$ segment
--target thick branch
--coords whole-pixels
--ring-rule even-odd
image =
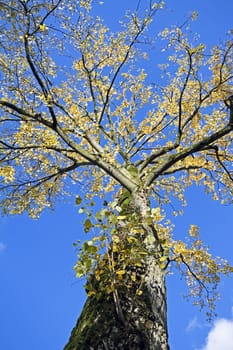
[[[48,103],[47,107],[48,107],[50,114],[52,118],[54,128],[57,124],[57,121],[55,113],[52,106],[50,105],[51,101],[49,101],[49,93],[44,83],[40,77],[40,76],[32,59],[30,53],[29,43],[28,39],[29,33],[26,33],[24,37],[24,44],[26,56],[27,61],[34,77],[39,85],[42,91],[45,98],[45,99]]]
[[[12,103],[5,100],[0,100],[0,106],[3,106],[8,108],[21,115],[25,117],[27,117],[31,119],[33,119],[37,118],[38,114],[34,114],[30,113],[23,109],[17,106]]]
[[[146,181],[146,186],[150,186],[155,180],[157,178],[161,175],[172,166],[179,161],[184,159],[188,156],[197,152],[201,151],[214,142],[219,139],[233,131],[233,124],[230,120],[229,124],[220,130],[213,134],[204,138],[200,141],[191,146],[186,148],[182,151],[177,154],[174,154],[167,157],[163,163],[158,167],[153,167],[152,169],[154,170],[152,174],[150,174]]]
[[[11,109],[19,114],[23,120],[27,121],[27,117],[28,118],[39,121],[41,123],[55,131],[68,146],[76,153],[83,157],[87,161],[94,165],[97,165],[101,169],[107,174],[109,175],[122,185],[122,186],[127,188],[131,193],[137,185],[137,184],[130,174],[126,169],[122,168],[120,164],[117,163],[115,166],[108,163],[102,159],[102,153],[93,154],[89,152],[83,148],[75,142],[57,125],[54,130],[54,125],[50,122],[42,118],[41,118],[40,114],[32,114],[19,107],[18,107],[11,103],[6,101],[0,101],[0,105],[7,107]],[[95,150],[98,145],[98,151],[100,151],[100,145],[95,144]]]
[[[67,145],[69,145],[74,151],[80,155],[86,160],[90,162],[94,165],[96,165],[101,169],[108,175],[115,179],[118,182],[124,187],[128,189],[132,193],[137,185],[136,181],[131,176],[129,172],[125,169],[121,167],[121,165],[116,162],[112,165],[103,160],[102,156],[100,153],[94,154],[91,153],[86,150],[79,145],[66,135],[61,128],[57,125],[56,127],[56,131],[57,133]]]

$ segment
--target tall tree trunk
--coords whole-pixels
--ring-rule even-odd
[[[158,265],[158,254],[149,254],[144,258],[143,267],[129,266],[127,274],[133,273],[137,276],[137,280],[129,287],[125,284],[119,285],[115,291],[108,296],[104,291],[100,294],[91,296],[87,300],[80,317],[76,325],[71,334],[69,341],[63,350],[165,350],[169,350],[167,327],[167,319],[166,290],[164,272]],[[137,212],[140,217],[140,221],[144,220],[143,228],[146,236],[155,235],[152,231],[152,225],[145,224],[148,216],[148,203],[145,204],[144,196],[138,194],[133,199],[133,210]],[[159,252],[159,243],[157,249]]]

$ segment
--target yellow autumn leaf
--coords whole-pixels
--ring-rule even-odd
[[[137,289],[136,292],[137,295],[139,296],[143,294],[143,291],[141,289]]]
[[[42,31],[45,31],[46,27],[46,25],[44,24],[40,24],[39,28],[41,32]]]
[[[124,275],[126,272],[126,270],[117,270],[116,273],[118,275]]]

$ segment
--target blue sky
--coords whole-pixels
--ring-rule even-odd
[[[76,280],[72,268],[77,258],[72,243],[83,236],[81,218],[72,198],[69,203],[58,203],[54,211],[45,211],[38,221],[30,219],[26,215],[0,218],[0,349],[9,350],[21,349],[26,350],[61,350],[67,341],[71,330],[75,323],[85,300],[85,294],[82,287],[85,281]],[[233,350],[233,276],[228,279],[224,278],[220,286],[222,298],[217,307],[218,319],[211,324],[206,323],[204,314],[183,299],[184,285],[177,275],[168,278],[168,307],[170,342],[171,350]],[[233,243],[232,206],[222,206],[203,193],[202,189],[194,187],[187,192],[188,205],[183,216],[176,219],[175,234],[188,230],[189,223],[200,225],[202,238],[210,245],[213,253],[228,259],[233,265],[233,257],[232,253]],[[168,10],[157,20],[161,23],[168,19],[168,24],[175,23],[182,23],[186,15],[196,9],[199,13],[198,19],[193,25],[193,30],[200,33],[201,40],[209,45],[219,42],[233,25],[233,2],[229,0],[216,1],[197,0],[171,0],[167,2]],[[109,5],[105,13],[103,6],[103,17],[108,13],[108,21],[111,21],[110,13],[116,15],[116,11],[134,0],[106,1]],[[222,347],[217,347],[220,338]]]

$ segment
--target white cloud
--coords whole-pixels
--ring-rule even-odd
[[[206,345],[201,349],[199,350],[233,350],[233,320],[224,319],[220,319],[215,322],[213,327],[210,331],[207,337],[206,341]]]
[[[6,249],[6,245],[1,242],[0,243],[0,253],[1,253]]]

